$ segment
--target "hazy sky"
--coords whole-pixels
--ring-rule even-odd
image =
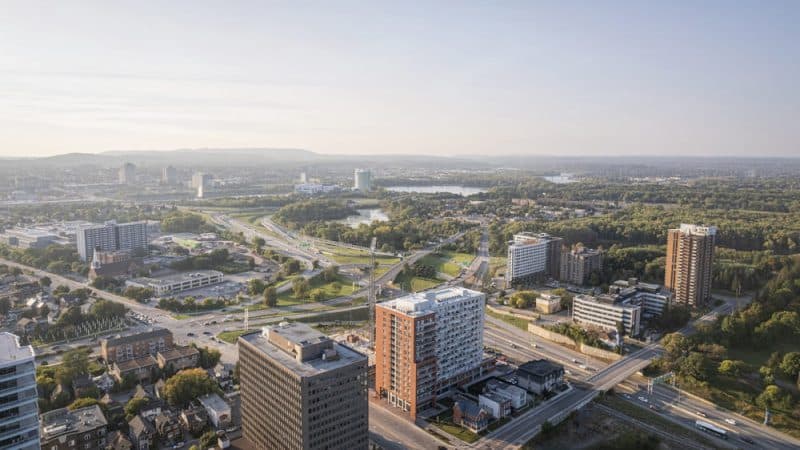
[[[0,156],[22,156],[124,149],[164,149],[202,147],[293,147],[333,153],[413,153],[446,155],[515,153],[571,155],[627,154],[766,155],[800,156],[800,1],[606,1],[366,2],[323,1],[319,3],[246,1],[4,1],[0,21]]]

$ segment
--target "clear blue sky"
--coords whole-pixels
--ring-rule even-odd
[[[23,156],[122,149],[166,149],[196,147],[294,147],[333,153],[497,154],[502,153],[575,155],[668,154],[759,156],[800,156],[800,1],[613,1],[359,2],[167,1],[60,1],[3,1],[0,36],[0,156]]]

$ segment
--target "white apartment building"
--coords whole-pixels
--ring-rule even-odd
[[[513,241],[509,243],[507,255],[507,264],[506,279],[507,287],[510,287],[513,282],[539,274],[545,274],[554,278],[558,278],[560,270],[560,260],[562,239],[543,233],[536,234],[532,233],[520,233],[513,236]]]
[[[372,178],[370,170],[360,169],[354,169],[354,189],[361,192],[367,192],[371,190],[371,184]]]
[[[34,359],[35,355],[32,346],[20,346],[18,336],[3,331],[0,335],[0,431],[0,448],[11,450],[39,450],[40,444],[38,406],[38,400]]]
[[[189,273],[183,273],[161,278],[152,278],[146,277],[130,280],[126,282],[126,286],[132,286],[152,289],[155,296],[160,297],[191,289],[203,287],[223,282],[224,277],[224,273],[213,270],[200,270]]]
[[[672,293],[661,286],[656,284],[640,282],[634,278],[628,280],[619,280],[610,286],[609,293],[617,296],[623,301],[633,304],[641,305],[642,309],[643,317],[647,318],[661,315],[666,306],[672,301]]]
[[[77,231],[76,238],[77,248],[82,260],[87,261],[92,259],[95,249],[99,247],[103,251],[132,250],[147,249],[148,243],[148,226],[146,221],[118,224],[114,221],[108,221],[101,225],[95,225],[81,228]]]
[[[634,336],[639,335],[642,307],[627,301],[620,301],[619,297],[605,294],[596,297],[587,295],[576,295],[573,300],[573,320],[577,323],[596,326],[608,330],[617,330],[617,324],[621,322],[627,335]]]

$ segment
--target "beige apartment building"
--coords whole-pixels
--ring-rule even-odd
[[[687,224],[681,224],[680,228],[668,230],[666,265],[665,270],[665,287],[673,292],[675,301],[695,307],[704,306],[710,298],[715,240],[717,228],[712,226],[703,226]]]

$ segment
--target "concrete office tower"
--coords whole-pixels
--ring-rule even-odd
[[[597,250],[586,248],[581,245],[577,245],[570,249],[565,247],[562,251],[561,257],[560,280],[570,283],[581,285],[587,282],[591,273],[602,269],[602,254]]]
[[[261,333],[242,335],[238,340],[240,372],[242,428],[243,436],[256,449],[368,449],[367,358],[360,353],[331,339],[302,323],[283,323],[276,326],[264,327]]]
[[[506,282],[508,287],[517,282],[531,280],[538,276],[544,276],[558,279],[561,271],[561,247],[564,239],[558,237],[554,237],[544,233],[537,234],[525,232],[514,235],[513,241],[508,244]]]
[[[696,307],[700,307],[706,304],[710,297],[710,292],[712,281],[712,269],[716,234],[718,229],[713,226],[703,226],[687,224],[681,224],[680,228],[668,230],[666,265],[665,270],[665,287],[673,292],[675,301]]]
[[[306,171],[300,173],[299,181],[301,185],[302,184],[308,183],[308,179]]]
[[[131,163],[125,163],[119,170],[118,177],[119,175],[119,184],[123,185],[130,184],[134,184],[136,180],[136,175],[135,171],[137,167]]]
[[[173,185],[177,184],[177,170],[172,166],[168,166],[162,169],[161,180],[161,184],[166,185]]]
[[[76,235],[77,249],[82,260],[87,261],[92,259],[95,249],[103,251],[132,250],[146,250],[148,246],[147,221],[118,224],[114,221],[109,221],[102,225],[97,225],[78,229]]]
[[[354,174],[354,189],[361,192],[367,192],[372,189],[371,184],[371,180],[372,178],[370,170],[360,169],[355,169]]]
[[[0,396],[0,440],[0,448],[4,449],[27,450],[40,449],[40,442],[38,408],[38,400],[34,359],[35,355],[32,346],[20,346],[18,336],[3,331],[0,335],[0,388],[7,393]]]
[[[376,304],[375,309],[376,336],[375,341],[375,354],[376,368],[375,389],[381,398],[386,398],[391,405],[410,413],[414,419],[419,411],[433,404],[438,396],[447,395],[447,391],[456,385],[473,379],[481,374],[483,358],[483,334],[485,294],[462,288],[451,287],[418,293]]]

